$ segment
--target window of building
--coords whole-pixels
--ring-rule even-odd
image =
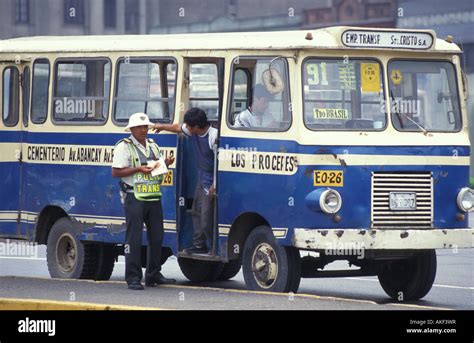
[[[135,34],[139,33],[139,5],[138,1],[134,0],[125,0],[125,33],[130,34]]]
[[[84,24],[85,19],[85,15],[84,0],[64,0],[64,23],[67,24],[80,24],[80,25]]]
[[[107,59],[85,59],[83,60],[64,60],[56,62],[55,73],[55,82],[53,96],[53,119],[57,122],[87,122],[104,123],[107,119],[109,100],[111,64]]]
[[[3,102],[3,114],[2,119],[5,126],[13,126],[17,125],[19,118],[19,70],[15,67],[8,67],[4,69],[3,76],[3,92],[2,96]]]
[[[42,60],[36,60],[33,66],[33,73],[31,103],[31,122],[39,124],[44,123],[47,117],[48,103],[49,80],[50,76],[50,66],[48,60],[40,59]]]
[[[114,102],[114,120],[119,123],[127,123],[131,114],[138,112],[146,113],[152,122],[171,122],[174,111],[176,76],[176,65],[175,61],[167,59],[159,60],[135,59],[123,59],[118,62],[117,73],[117,81]]]
[[[16,0],[15,5],[15,15],[16,23],[29,23],[30,18],[29,20],[30,15],[29,10],[29,0]]]
[[[116,26],[116,19],[117,15],[116,0],[104,0],[104,26],[107,28],[115,28]]]

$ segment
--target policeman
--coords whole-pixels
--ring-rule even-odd
[[[145,113],[136,113],[131,115],[125,131],[131,132],[131,136],[119,141],[115,147],[112,166],[112,177],[121,178],[121,188],[126,193],[124,203],[126,222],[126,234],[125,257],[126,266],[125,277],[129,289],[136,290],[143,290],[141,256],[143,224],[147,227],[148,246],[147,251],[147,263],[145,277],[145,285],[152,288],[158,284],[174,283],[175,280],[165,278],[161,273],[161,261],[162,243],[164,234],[163,225],[163,217],[160,187],[163,179],[163,175],[152,176],[151,173],[154,168],[148,165],[155,164],[160,157],[159,146],[151,139],[147,138],[149,128],[154,126]],[[170,157],[165,160],[167,166],[173,163],[174,158]]]

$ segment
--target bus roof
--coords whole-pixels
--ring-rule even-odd
[[[395,46],[345,44],[343,36],[346,32],[353,32],[357,44],[357,34],[364,32],[370,35],[381,34],[386,41],[395,35],[403,35],[417,39],[417,35],[431,36],[432,42],[428,48],[419,50],[434,52],[457,53],[462,52],[457,45],[438,38],[433,30],[409,30],[387,29],[337,26],[313,30],[254,32],[208,33],[191,34],[147,35],[59,36],[44,36],[17,38],[5,40],[0,40],[0,53],[89,52],[126,51],[196,50],[263,49],[281,50],[292,49],[366,49],[372,50],[382,48],[392,50],[413,50],[412,48]],[[310,33],[313,39],[306,39]]]

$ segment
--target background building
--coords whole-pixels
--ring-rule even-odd
[[[156,0],[0,0],[0,39],[15,37],[41,35],[87,35],[110,34],[147,34],[151,28],[159,24],[160,8],[161,2]]]

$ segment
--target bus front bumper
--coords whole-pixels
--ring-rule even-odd
[[[419,229],[415,230],[385,229],[316,229],[294,228],[293,245],[300,249],[320,250],[333,249],[336,247],[348,245],[356,245],[368,250],[391,249],[397,250],[416,249],[443,249],[474,248],[474,228],[450,229]]]

